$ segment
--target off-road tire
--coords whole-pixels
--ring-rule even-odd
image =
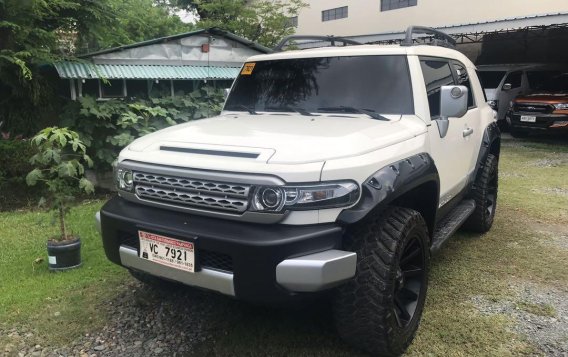
[[[472,214],[464,224],[463,228],[469,231],[480,233],[484,233],[490,230],[493,223],[497,204],[498,188],[498,158],[492,154],[488,155],[476,178],[471,194],[471,198],[473,198],[476,204],[476,208]]]
[[[149,274],[135,270],[129,269],[130,274],[137,280],[148,286],[157,290],[172,290],[180,287],[181,284],[171,281],[159,278]]]
[[[424,305],[428,281],[429,251],[429,237],[427,227],[421,215],[414,210],[396,207],[391,207],[375,217],[370,218],[348,230],[345,239],[345,248],[357,253],[357,268],[356,275],[352,281],[338,288],[333,300],[333,307],[335,323],[340,336],[354,347],[376,356],[399,356],[404,352],[412,341],[418,328]],[[424,264],[416,307],[406,326],[400,327],[394,299],[396,295],[397,273],[403,252],[409,242],[419,242],[421,245],[417,256],[421,258]]]

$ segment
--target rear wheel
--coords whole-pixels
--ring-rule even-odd
[[[397,356],[403,353],[412,341],[418,328],[424,305],[428,283],[429,249],[429,237],[425,222],[419,213],[410,209],[394,207],[388,209],[380,215],[354,227],[349,231],[346,239],[347,249],[357,252],[357,272],[355,278],[338,289],[333,304],[335,321],[338,331],[342,338],[355,347],[374,355],[387,356]]]
[[[489,154],[479,172],[473,187],[471,196],[475,200],[476,208],[472,214],[464,224],[464,228],[473,232],[484,233],[490,229],[493,223],[496,210],[498,191],[498,159],[494,154]]]

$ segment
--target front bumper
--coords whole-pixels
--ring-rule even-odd
[[[105,204],[97,216],[97,223],[102,235],[105,252],[108,258],[116,264],[189,285],[212,290],[244,300],[261,303],[279,303],[302,298],[311,293],[325,290],[349,280],[355,275],[356,254],[340,250],[343,232],[342,228],[335,224],[325,224],[302,226],[257,224],[229,221],[155,208],[126,201],[116,196]],[[188,273],[160,265],[139,257],[138,230],[144,230],[184,240],[191,240],[195,243],[198,270],[194,273]]]
[[[564,122],[568,122],[568,115],[560,114],[529,113],[513,112],[510,116],[510,126],[514,128],[525,130],[544,131],[568,131],[568,125],[558,125],[558,123]],[[521,121],[521,116],[532,116],[536,117],[536,122],[525,122]]]

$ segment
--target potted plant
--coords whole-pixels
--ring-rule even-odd
[[[79,237],[69,230],[66,219],[76,195],[82,192],[94,193],[94,185],[84,177],[85,165],[92,166],[92,161],[86,153],[86,148],[80,139],[78,134],[66,128],[51,127],[41,130],[30,142],[38,149],[38,153],[31,157],[30,162],[34,168],[26,177],[27,184],[31,186],[41,183],[46,186],[46,195],[39,200],[39,206],[46,206],[49,210],[54,212],[54,221],[58,222],[59,230],[58,234],[49,238],[47,244],[49,270],[54,271],[65,270],[81,266],[81,257],[80,253],[81,241]]]

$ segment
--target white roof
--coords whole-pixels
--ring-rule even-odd
[[[352,46],[330,47],[324,47],[301,50],[287,51],[263,55],[251,56],[246,62],[302,58],[336,57],[341,56],[361,56],[384,55],[404,55],[429,56],[455,59],[463,63],[469,67],[475,67],[473,63],[462,53],[452,49],[438,46],[422,45],[411,46],[389,45],[356,45]]]

